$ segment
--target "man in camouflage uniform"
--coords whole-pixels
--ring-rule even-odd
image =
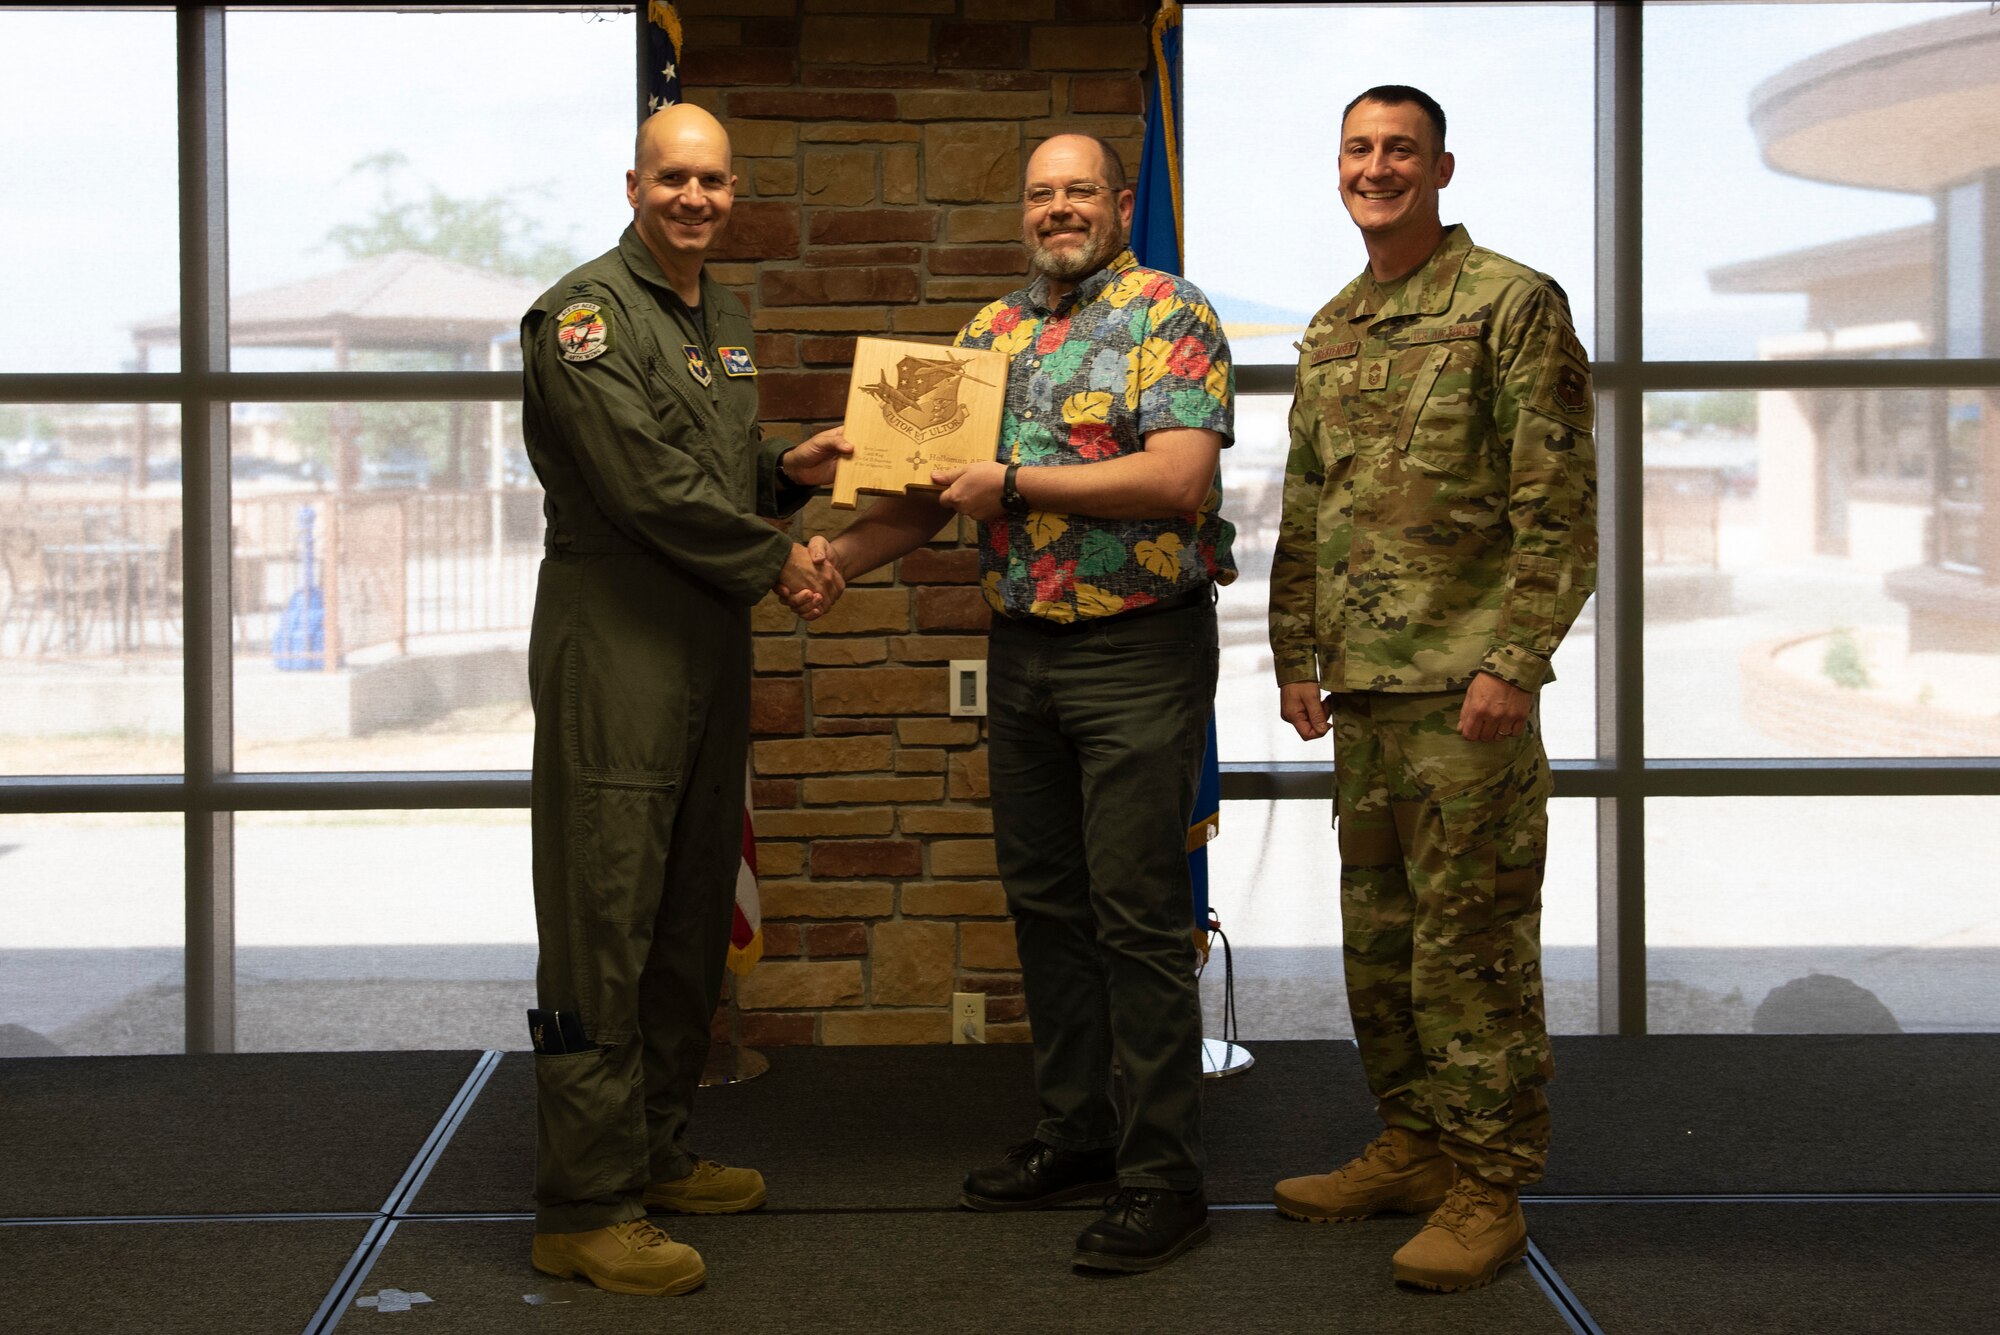
[[[1442,110],[1419,90],[1389,85],[1364,92],[1345,111],[1339,191],[1368,248],[1369,267],[1314,317],[1300,348],[1280,534],[1271,577],[1271,635],[1283,717],[1307,740],[1333,730],[1346,982],[1359,1051],[1386,1130],[1356,1159],[1333,1172],[1279,1182],[1274,1200],[1284,1214],[1314,1221],[1360,1219],[1381,1211],[1431,1212],[1426,1227],[1394,1256],[1397,1280],[1446,1291],[1483,1285],[1527,1247],[1517,1192],[1542,1176],[1550,1133],[1544,1086],[1552,1073],[1538,957],[1549,773],[1535,705],[1554,651],[1595,585],[1594,421],[1588,368],[1561,289],[1547,277],[1473,244],[1462,227],[1441,225],[1437,195],[1453,175]]]
[[[980,1211],[1027,1210],[1114,1192],[1108,1210],[1077,1237],[1073,1265],[1134,1272],[1162,1266],[1208,1236],[1200,1114],[1200,1016],[1191,933],[1192,897],[1185,847],[1218,667],[1215,585],[1234,578],[1230,526],[1220,518],[1219,456],[1233,435],[1228,345],[1207,299],[1183,279],[1139,266],[1125,245],[1135,201],[1114,148],[1091,136],[1056,135],[1035,150],[1026,169],[1023,228],[1035,281],[978,311],[957,344],[1009,355],[1002,431],[995,460],[933,475],[943,492],[884,498],[834,540],[835,559],[850,579],[931,539],[954,512],[978,520],[983,589],[991,608],[989,753],[996,859],[1015,925],[1043,1116],[1031,1139],[965,1177],[960,1203]],[[1114,1056],[1122,1073],[1124,1099],[1112,1087]]]

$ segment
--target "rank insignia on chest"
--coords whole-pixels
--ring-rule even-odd
[[[593,359],[608,351],[608,327],[603,317],[600,303],[578,302],[565,307],[556,317],[555,336],[562,359],[581,363]]]
[[[735,377],[756,376],[757,372],[750,350],[745,347],[720,346],[716,349],[722,371],[726,376]]]
[[[708,386],[712,384],[712,373],[706,361],[703,349],[696,345],[684,344],[682,347],[691,376],[701,385]]]
[[[1360,377],[1361,385],[1364,390],[1379,390],[1385,386],[1388,379],[1387,368],[1388,358],[1374,358],[1368,360],[1363,366]]]

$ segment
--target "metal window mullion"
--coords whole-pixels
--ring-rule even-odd
[[[1600,557],[1609,579],[1600,579],[1597,614],[1598,759],[1610,774],[1612,795],[1598,802],[1598,984],[1600,1033],[1643,1034],[1646,1030],[1644,644],[1643,573],[1643,482],[1642,45],[1642,10],[1637,3],[1613,3],[1597,9],[1596,79],[1598,189],[1596,315],[1599,359],[1610,372],[1608,430],[1601,432]]]
[[[217,806],[217,780],[226,780],[233,767],[231,694],[230,589],[229,405],[215,397],[216,376],[226,370],[228,353],[224,11],[218,7],[183,7],[177,10],[177,41],[181,342],[182,541],[184,602],[185,1046],[190,1054],[235,1050],[233,816]]]
[[[635,125],[644,121],[650,113],[649,84],[652,71],[648,38],[649,4],[642,1],[633,6],[635,13],[635,81],[634,85],[635,105]]]
[[[1608,379],[1620,387],[1630,383],[1648,392],[1692,392],[1746,390],[1865,390],[1987,388],[2000,380],[2000,358],[1885,358],[1701,361],[1655,361],[1633,369],[1631,364],[1602,368]]]

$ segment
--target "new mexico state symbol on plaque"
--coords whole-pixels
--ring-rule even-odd
[[[911,487],[932,488],[931,471],[995,459],[1007,374],[1007,355],[989,350],[961,350],[942,345],[863,337],[858,339],[845,416],[845,433],[855,453],[838,464],[832,504],[853,509],[860,491],[900,494]]]

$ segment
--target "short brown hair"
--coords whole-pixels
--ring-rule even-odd
[[[1443,109],[1431,96],[1416,88],[1404,85],[1380,85],[1367,90],[1352,99],[1343,110],[1342,125],[1357,104],[1367,101],[1393,106],[1415,103],[1424,111],[1435,132],[1437,152],[1441,153],[1445,150],[1446,130],[1446,118]]]

